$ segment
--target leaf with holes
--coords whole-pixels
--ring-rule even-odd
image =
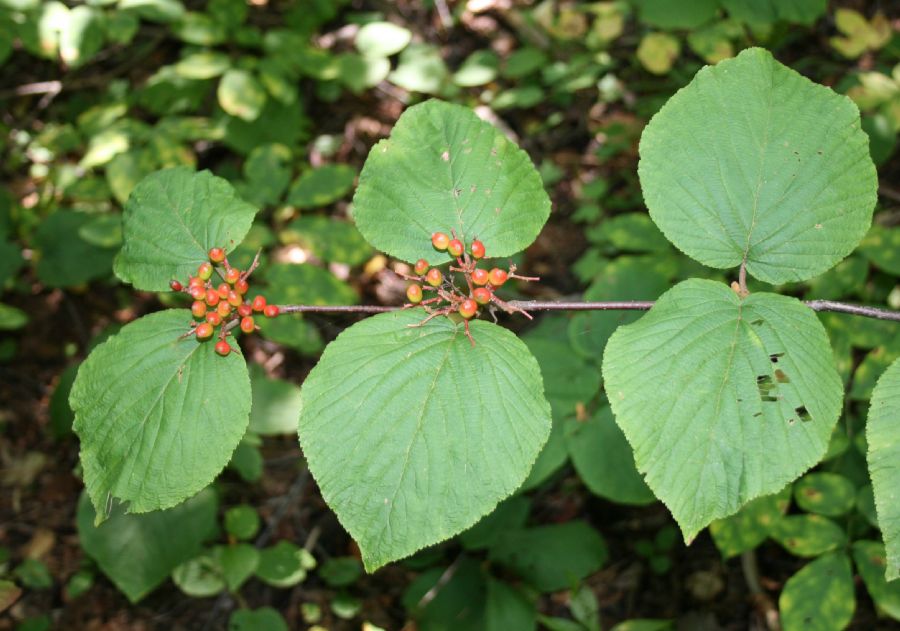
[[[470,323],[476,346],[472,347],[461,326],[442,316],[418,327],[425,314],[420,308],[376,315],[350,327],[332,342],[302,386],[299,438],[309,465],[323,496],[360,547],[365,565],[369,571],[468,529],[522,484],[550,432],[550,412],[537,363],[515,334],[482,320]]]
[[[128,325],[93,351],[79,369],[69,400],[76,417],[73,428],[81,440],[81,460],[85,483],[100,522],[106,517],[113,497],[128,503],[128,513],[140,513],[172,507],[202,490],[224,468],[248,426],[251,391],[245,363],[239,352],[223,357],[216,355],[212,342],[198,342],[194,336],[179,340],[193,318],[188,310],[169,310],[148,315]]]
[[[824,272],[851,252],[867,232],[876,200],[877,178],[856,106],[849,99],[812,82],[777,62],[767,51],[755,47],[717,65],[704,68],[655,115],[641,137],[639,172],[644,198],[654,221],[677,248],[707,266],[726,269],[736,267],[746,258],[748,273],[770,284],[805,280]]]
[[[841,407],[842,384],[836,371],[826,333],[813,312],[795,299],[763,292],[742,299],[724,284],[693,278],[666,292],[638,322],[618,328],[608,342],[602,367],[607,393],[617,421],[634,450],[637,467],[656,496],[669,507],[688,541],[713,520],[728,516],[756,497],[776,492],[823,458]]]
[[[477,237],[486,244],[490,257],[509,256],[526,248],[536,237],[549,215],[550,203],[539,175],[526,153],[468,108],[434,100],[410,108],[400,117],[389,138],[378,143],[370,152],[361,175],[354,199],[353,215],[362,234],[373,246],[393,256],[411,262],[423,257],[433,264],[447,262],[449,255],[433,250],[430,241],[431,234],[437,231],[448,233],[452,230],[467,241]]]
[[[885,568],[885,576],[888,581],[900,578],[900,437],[900,370],[900,359],[897,359],[885,372],[879,380],[872,394],[866,430],[868,466],[873,485],[878,521],[886,547],[887,561]]]
[[[118,277],[142,290],[168,291],[171,278],[185,279],[196,272],[197,266],[208,259],[208,250],[213,247],[223,247],[229,252],[235,248],[249,231],[256,209],[240,199],[228,182],[205,171],[196,173],[185,166],[154,172],[135,187],[125,207],[123,228],[124,246],[115,260],[114,271]]]

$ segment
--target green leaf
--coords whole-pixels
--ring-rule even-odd
[[[249,122],[257,119],[263,110],[267,99],[265,89],[255,77],[249,71],[238,69],[229,69],[224,74],[219,83],[217,91],[218,102],[224,111],[230,115]]]
[[[406,47],[400,54],[398,66],[389,76],[389,80],[407,91],[429,94],[436,94],[440,93],[447,78],[448,72],[439,48],[429,43],[414,43]]]
[[[49,287],[72,287],[108,275],[116,252],[115,248],[101,248],[90,244],[78,235],[80,229],[92,221],[92,216],[83,213],[68,211],[58,211],[45,219],[40,225],[35,234],[35,246],[42,252],[36,268],[39,279]]]
[[[282,616],[279,611],[270,607],[263,607],[255,610],[243,609],[236,610],[232,613],[229,619],[228,626],[228,631],[288,631],[289,627]]]
[[[231,60],[227,54],[215,51],[208,50],[191,53],[179,60],[174,66],[175,72],[179,75],[188,79],[201,80],[214,78],[220,76],[228,70],[231,64]]]
[[[238,351],[223,358],[215,353],[212,343],[198,342],[195,336],[179,339],[188,330],[192,317],[188,310],[169,310],[148,315],[130,324],[95,349],[81,365],[70,395],[70,404],[76,416],[73,428],[81,440],[81,459],[85,485],[102,522],[113,497],[129,503],[128,512],[139,513],[171,507],[202,490],[225,467],[247,427],[250,402],[250,386],[244,361]]]
[[[843,552],[832,552],[822,556],[805,566],[788,580],[779,598],[779,606],[782,626],[785,631],[792,631],[796,629],[829,631],[844,629],[851,619],[856,606],[852,571],[849,557]]]
[[[657,500],[637,470],[632,450],[620,428],[616,425],[610,406],[603,405],[592,417],[585,421],[570,419],[565,422],[567,448],[578,475],[592,493],[619,503],[643,505]]]
[[[112,514],[101,526],[95,526],[96,515],[86,493],[81,495],[77,511],[77,525],[81,545],[87,554],[97,562],[101,569],[132,602],[137,602],[163,582],[174,568],[198,554],[204,541],[216,532],[217,497],[212,490],[205,490],[183,503],[171,509],[139,515],[126,514],[123,505],[117,505]]]
[[[321,167],[305,171],[292,185],[287,198],[287,203],[302,209],[314,208],[329,205],[345,196],[352,187],[356,174],[351,167],[341,164],[325,165]]]
[[[509,532],[497,541],[490,551],[490,559],[508,567],[540,591],[551,592],[567,588],[601,568],[608,558],[606,544],[598,532],[582,521],[571,521],[564,523],[519,530]]]
[[[850,511],[854,506],[856,494],[856,489],[851,481],[845,477],[834,473],[817,472],[808,474],[799,480],[794,486],[794,496],[798,506],[806,511],[832,517],[843,515]]]
[[[250,366],[250,374],[252,393],[252,401],[249,430],[260,435],[271,435],[292,434],[296,432],[297,417],[300,409],[300,388],[294,384],[280,379],[268,378],[262,368],[255,364]]]
[[[491,82],[496,78],[499,64],[499,60],[496,54],[490,50],[476,50],[467,57],[453,76],[453,80],[456,85],[467,87],[481,86]]]
[[[686,2],[674,3],[669,0],[637,0],[636,3],[641,21],[650,25],[665,29],[694,29],[716,16],[718,8],[718,0],[690,0]]]
[[[210,551],[206,551],[201,554],[188,560],[174,568],[171,575],[174,582],[183,593],[195,598],[200,598],[212,596],[218,594],[227,588],[223,576],[223,569]]]
[[[876,199],[877,179],[856,106],[847,98],[812,82],[774,60],[766,50],[751,48],[736,57],[700,70],[689,85],[669,100],[645,128],[641,139],[639,172],[644,198],[654,221],[678,248],[705,265],[724,269],[736,267],[746,258],[748,273],[769,283],[804,280],[826,271],[852,251],[868,229]]]
[[[668,33],[648,33],[642,38],[636,53],[637,58],[648,71],[654,74],[663,75],[669,72],[680,54],[680,43],[678,39]]]
[[[875,266],[891,274],[900,276],[900,228],[888,228],[878,225],[873,225],[871,229],[860,244],[860,252]]]
[[[607,243],[622,251],[660,253],[670,251],[671,247],[666,239],[647,214],[643,213],[632,212],[605,219],[594,229],[590,230],[589,237],[594,242]]]
[[[262,550],[256,570],[256,574],[262,581],[275,587],[286,588],[298,584],[306,578],[307,571],[315,566],[315,561],[307,551],[288,541],[282,540],[273,546]]]
[[[253,148],[244,164],[243,170],[247,181],[244,197],[258,205],[275,204],[280,200],[290,181],[292,152],[288,147],[279,143],[269,143]]]
[[[773,524],[780,519],[790,504],[791,489],[789,485],[779,493],[758,498],[748,503],[735,514],[710,524],[710,532],[716,546],[725,558],[731,558],[756,547],[766,539]]]
[[[526,479],[517,491],[521,493],[534,489],[548,480],[565,465],[568,458],[568,453],[566,448],[563,424],[561,418],[552,422],[550,434],[543,446]]]
[[[731,17],[753,25],[764,25],[780,20],[796,23],[811,24],[819,17],[825,13],[827,0],[721,0],[721,4],[729,13]]]
[[[237,198],[231,184],[207,171],[196,173],[184,166],[156,172],[146,177],[132,192],[124,211],[124,246],[116,258],[114,269],[119,278],[141,290],[168,291],[171,278],[184,279],[195,274],[199,264],[208,260],[208,250],[213,247],[223,247],[228,253],[239,244],[250,228],[256,209]]]
[[[822,458],[841,409],[842,389],[825,332],[814,313],[795,299],[761,292],[742,299],[725,284],[695,279],[682,282],[664,294],[650,311],[637,322],[619,328],[608,343],[602,366],[607,392],[616,420],[634,449],[636,463],[653,493],[669,507],[688,541],[713,520],[733,514],[749,500],[778,491]]]
[[[0,303],[0,331],[6,331],[19,329],[25,326],[28,321],[28,315],[23,311],[14,307]]]
[[[873,485],[878,521],[886,547],[888,561],[885,568],[885,576],[888,581],[900,578],[900,466],[900,442],[897,437],[900,433],[900,358],[887,369],[876,386],[871,401],[866,429],[867,457],[869,472]]]
[[[530,509],[530,501],[527,497],[520,495],[514,495],[501,503],[491,512],[469,529],[460,534],[459,538],[464,548],[471,550],[485,549],[492,546],[510,530],[523,528]]]
[[[372,248],[352,223],[325,216],[310,215],[300,217],[288,224],[280,233],[281,240],[286,243],[295,243],[310,251],[318,258],[327,262],[338,262],[353,266],[359,265],[367,261],[372,256]]]
[[[825,517],[818,515],[807,514],[784,517],[773,523],[769,530],[770,536],[792,554],[803,557],[814,557],[847,545],[847,535],[835,522]]]
[[[377,315],[349,327],[330,344],[304,383],[298,435],[310,468],[326,501],[359,545],[366,568],[370,571],[465,530],[521,485],[550,431],[550,407],[542,395],[543,388],[538,365],[523,343],[509,331],[481,320],[470,323],[476,345],[472,348],[460,325],[441,317],[419,327],[425,311],[414,309]]]
[[[655,300],[670,286],[667,278],[661,271],[648,266],[646,257],[622,257],[615,260],[604,268],[584,294],[584,301],[606,301]],[[608,339],[619,326],[633,322],[641,316],[643,312],[619,310],[620,311],[598,311],[575,314],[570,321],[568,334],[572,347],[580,355],[601,361]]]
[[[354,201],[353,214],[360,231],[374,247],[410,263],[422,257],[433,264],[446,262],[450,255],[435,251],[430,242],[431,233],[438,231],[448,233],[452,230],[468,241],[476,236],[485,243],[489,257],[509,256],[524,249],[534,240],[549,215],[550,204],[539,175],[527,155],[489,124],[481,120],[468,108],[433,100],[407,109],[395,125],[390,138],[380,141],[370,152],[362,172]]]
[[[887,583],[885,579],[885,569],[887,565],[885,550],[883,544],[877,541],[861,540],[853,543],[852,552],[856,565],[869,593],[879,610],[896,620],[900,621],[900,582]]]
[[[218,562],[222,570],[222,577],[229,591],[236,592],[254,573],[259,563],[260,553],[254,546],[246,543],[240,543],[235,545],[217,546],[213,549],[213,556]]]
[[[246,504],[242,504],[228,509],[225,514],[224,519],[225,530],[230,535],[239,540],[248,540],[255,536],[260,526],[260,519],[258,514],[252,506]]]
[[[363,569],[361,563],[354,557],[335,557],[325,561],[319,568],[318,574],[330,587],[343,587],[351,585],[359,579],[363,573]]]
[[[25,264],[22,254],[21,248],[15,244],[0,240],[0,292],[9,279],[14,277]]]
[[[407,29],[388,22],[372,22],[360,27],[355,39],[355,47],[364,55],[370,57],[386,57],[396,54],[405,48],[411,40],[412,36],[411,32]]]
[[[78,231],[78,236],[91,245],[101,248],[118,248],[122,242],[122,223],[121,216],[117,214],[103,214],[93,218],[88,222],[81,226]]]

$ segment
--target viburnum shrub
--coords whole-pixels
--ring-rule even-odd
[[[671,511],[688,543],[703,528],[759,497],[777,493],[822,459],[842,408],[843,388],[825,331],[809,304],[773,292],[776,285],[809,279],[828,270],[852,251],[870,226],[878,184],[857,109],[850,100],[806,79],[758,48],[701,71],[655,115],[641,135],[639,177],[651,218],[673,244],[697,262],[736,275],[735,284],[690,278],[665,291],[645,316],[616,330],[598,353],[607,398],[647,486]],[[352,210],[357,227],[372,246],[412,266],[406,304],[363,320],[346,329],[328,346],[302,386],[298,439],[323,496],[356,541],[369,570],[463,532],[521,486],[551,432],[551,414],[537,362],[519,337],[497,324],[475,317],[481,308],[520,313],[527,305],[495,296],[499,286],[512,293],[528,279],[497,260],[521,252],[536,238],[551,210],[540,177],[525,153],[468,109],[434,100],[408,108],[387,138],[373,147],[360,176]],[[71,394],[87,491],[101,521],[117,501],[135,513],[175,506],[207,486],[224,467],[247,427],[251,389],[239,346],[210,345],[199,339],[251,316],[231,312],[248,306],[237,286],[242,274],[224,265],[225,287],[201,278],[246,236],[255,212],[220,178],[178,167],[151,174],[134,189],[124,212],[124,245],[115,262],[115,273],[141,290],[164,291],[193,272],[200,281],[170,288],[187,292],[207,309],[193,336],[183,336],[191,312],[178,308],[144,316],[95,349],[81,367]],[[867,428],[869,471],[887,554],[886,579],[900,576],[900,365],[894,363],[874,390]],[[259,295],[248,305],[252,313],[276,314]]]

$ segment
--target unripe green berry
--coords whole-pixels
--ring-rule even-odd
[[[273,318],[279,315],[280,310],[277,305],[270,304],[265,306],[264,311],[264,315],[268,318]]]
[[[220,263],[224,261],[225,257],[225,251],[221,248],[215,247],[210,249],[208,253],[210,260],[216,263]]]
[[[192,314],[197,318],[201,318],[206,315],[207,310],[207,306],[205,302],[198,300],[192,303],[191,310]]]
[[[197,326],[195,331],[198,339],[203,340],[209,339],[213,334],[213,325],[207,322],[203,322]]]
[[[470,299],[465,299],[461,304],[459,308],[459,314],[464,318],[468,319],[473,318],[477,311],[477,304],[474,300]]]
[[[200,278],[204,281],[208,280],[211,278],[213,271],[212,265],[208,262],[202,262],[198,268],[197,275]]]
[[[240,276],[240,271],[236,268],[230,268],[226,271],[225,278],[226,282],[233,285],[239,280]]]
[[[231,352],[231,348],[227,341],[222,340],[215,344],[215,352],[222,356],[227,356]]]
[[[432,234],[432,243],[434,248],[441,251],[446,250],[449,244],[450,238],[444,233],[440,232],[436,232]]]
[[[255,330],[255,326],[254,322],[253,317],[248,315],[249,316],[245,316],[241,319],[240,326],[241,330],[246,333],[250,333]]]
[[[493,268],[489,274],[489,281],[493,286],[498,287],[504,284],[508,277],[508,273],[505,271],[498,268]]]
[[[414,270],[417,275],[424,275],[428,271],[429,267],[428,262],[424,259],[419,259],[414,266]]]
[[[423,298],[423,291],[420,285],[416,284],[412,284],[406,289],[406,294],[408,299],[411,303],[415,304],[420,303]]]
[[[256,312],[262,312],[266,305],[266,298],[262,295],[258,295],[253,298],[252,305],[252,310]]]
[[[483,243],[478,240],[474,240],[471,244],[470,249],[472,256],[476,259],[482,259],[485,255],[485,248]]]
[[[489,273],[486,269],[476,268],[471,274],[473,283],[480,286],[487,284],[489,277]]]
[[[477,287],[473,292],[473,297],[478,304],[484,305],[490,302],[492,294],[490,290],[484,287]]]
[[[443,276],[440,270],[436,268],[431,268],[428,272],[425,277],[427,283],[433,287],[437,287],[442,284]]]
[[[448,244],[447,250],[449,254],[455,257],[461,256],[464,250],[464,245],[461,241],[457,239],[452,239]]]

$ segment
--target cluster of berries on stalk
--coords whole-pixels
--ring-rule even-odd
[[[228,261],[223,248],[215,247],[209,250],[209,260],[199,264],[196,275],[189,278],[187,286],[174,279],[169,282],[173,291],[186,293],[193,299],[191,310],[194,319],[191,323],[191,329],[183,337],[194,335],[202,342],[216,337],[215,351],[222,356],[227,356],[233,349],[226,339],[237,326],[245,333],[250,333],[258,328],[254,321],[254,313],[270,318],[279,316],[279,306],[267,304],[265,296],[257,295],[251,301],[246,298],[249,287],[248,278],[257,267],[259,260],[259,253],[249,268],[243,271],[231,266]],[[214,272],[224,281],[216,286],[213,280]]]
[[[451,230],[451,237],[442,232],[432,233],[431,242],[435,249],[447,252],[456,259],[456,266],[451,265],[449,271],[461,274],[467,286],[461,290],[456,284],[453,277],[445,277],[441,270],[431,267],[425,259],[419,259],[414,266],[415,275],[402,275],[408,280],[413,281],[407,288],[408,307],[423,306],[429,314],[422,322],[412,326],[420,326],[438,316],[456,314],[462,317],[465,324],[465,332],[473,346],[476,345],[469,329],[469,321],[478,315],[482,307],[495,305],[508,313],[520,313],[531,319],[531,314],[497,297],[494,292],[508,280],[536,281],[540,278],[516,275],[516,266],[511,263],[507,271],[496,267],[489,270],[478,267],[478,261],[486,255],[485,245],[476,238],[472,240],[467,249],[465,243]],[[434,292],[434,297],[425,298],[425,292]]]

